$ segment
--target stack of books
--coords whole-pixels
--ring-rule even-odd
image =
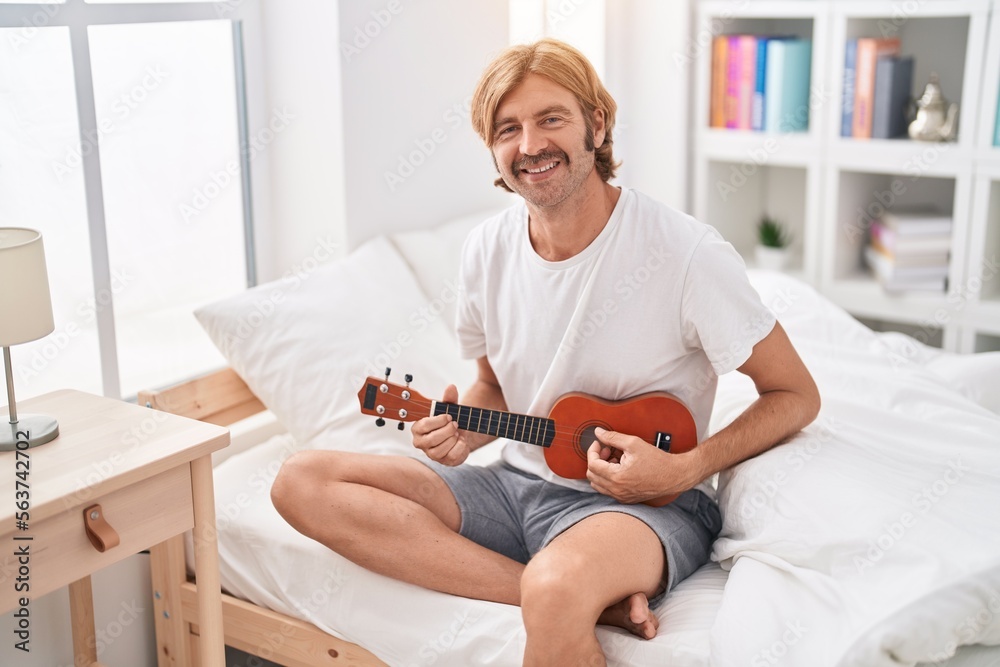
[[[953,223],[952,217],[932,209],[921,209],[895,210],[886,213],[872,225],[869,244],[865,249],[865,259],[884,289],[891,292],[912,291],[946,292]]]
[[[710,127],[772,132],[804,132],[808,130],[811,56],[811,41],[793,38],[750,35],[722,35],[714,38],[712,68],[710,114]]]
[[[875,138],[888,139],[905,136],[907,132],[907,111],[911,96],[914,62],[912,57],[900,57],[900,40],[896,38],[864,38],[848,40],[845,48],[844,79],[841,136],[856,138]]]

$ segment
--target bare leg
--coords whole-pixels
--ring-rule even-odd
[[[652,620],[643,598],[633,595],[637,590],[648,598],[656,593],[665,577],[665,556],[659,538],[646,524],[631,516],[622,513],[604,512],[587,518],[560,535],[530,561],[521,579],[521,607],[527,633],[527,641],[524,666],[584,665],[598,667],[607,664],[595,632],[597,621],[614,622],[607,616],[618,606],[618,618],[634,613],[640,627]]]
[[[367,569],[423,587],[470,598],[521,605],[523,565],[458,535],[462,514],[448,486],[430,468],[410,458],[327,451],[303,451],[288,459],[280,471],[270,492],[275,508],[295,529]],[[594,625],[598,622],[622,627],[641,637],[655,637],[657,619],[648,611],[644,586],[637,586],[608,601],[590,621],[590,635],[594,642]],[[535,570],[542,571],[535,561],[588,522],[582,522],[556,540],[532,561]],[[654,534],[642,523],[625,515],[617,515],[636,522],[651,534],[660,558],[656,582],[662,574],[662,549]],[[604,533],[598,539],[609,540]],[[619,535],[610,540],[618,543]]]
[[[458,534],[461,519],[460,510],[448,486],[430,468],[410,458],[329,451],[303,451],[285,462],[271,490],[272,504],[296,530],[320,542],[355,563],[380,574],[442,592],[516,605],[520,603],[519,582],[524,565],[479,545]]]

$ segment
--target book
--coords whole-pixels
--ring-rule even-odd
[[[811,65],[811,41],[799,39],[772,39],[767,42],[766,75],[766,92],[764,102],[764,124],[766,132],[803,132],[808,130]]]
[[[764,107],[766,76],[766,67],[767,45],[769,38],[765,37],[757,37],[756,56],[755,85],[752,99],[751,116],[751,129],[757,131],[764,131]]]
[[[727,36],[718,36],[713,39],[713,51],[710,108],[710,127],[722,128],[726,127],[726,96],[728,80],[728,45],[729,41]]]
[[[739,80],[742,67],[742,54],[738,35],[729,35],[727,39],[727,72],[726,85],[725,108],[726,128],[737,129],[739,89]]]
[[[871,137],[874,138],[889,139],[907,135],[907,123],[906,114],[912,87],[914,61],[913,57],[884,56],[877,58],[874,87],[874,102]]]
[[[898,257],[906,255],[913,255],[951,252],[951,233],[901,236],[879,222],[875,222],[871,228],[871,244],[882,248],[885,253]]]
[[[857,38],[846,41],[845,50],[845,58],[843,84],[841,136],[846,137],[852,137],[853,115],[856,75]]]
[[[894,265],[871,247],[867,247],[864,254],[866,262],[884,289],[891,292],[914,291],[922,291],[945,292],[947,287],[949,265],[934,267],[901,268]]]
[[[944,214],[933,208],[916,208],[908,209],[898,208],[886,212],[882,215],[880,221],[886,227],[901,236],[908,236],[946,234],[950,235],[953,225],[953,219],[950,215]]]
[[[998,94],[997,106],[996,115],[995,125],[994,138],[993,142],[994,146],[1000,146],[1000,94]]]
[[[947,265],[950,259],[950,253],[947,251],[929,252],[905,252],[901,254],[897,254],[882,245],[880,241],[873,237],[870,243],[871,248],[884,256],[896,266],[901,267],[923,267]]]
[[[737,87],[738,92],[736,129],[750,130],[752,126],[752,108],[754,92],[756,88],[757,58],[757,38],[752,35],[741,35],[738,39],[738,46],[740,53],[740,63]]]
[[[900,49],[900,40],[896,38],[879,39],[873,38],[857,39],[856,71],[854,104],[852,124],[852,138],[871,138],[873,113],[875,74],[876,61],[879,56],[890,55],[899,55]]]

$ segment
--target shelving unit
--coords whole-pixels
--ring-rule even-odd
[[[1000,0],[924,0],[920,2],[752,0],[740,5],[712,0],[697,4],[696,31],[710,30],[711,34],[788,34],[813,40],[809,131],[787,135],[709,128],[712,45],[701,50],[695,66],[694,214],[722,231],[752,267],[756,221],[766,212],[789,225],[795,237],[791,272],[809,282],[849,312],[879,328],[901,330],[954,351],[1000,350],[1000,270],[993,258],[1000,258],[1000,147],[991,146],[1000,80]],[[861,37],[900,37],[902,56],[914,55],[913,97],[919,97],[932,72],[938,73],[944,97],[960,106],[956,142],[934,143],[905,140],[859,140],[840,136],[845,41]],[[862,251],[869,225],[887,208],[931,203],[954,217],[948,293],[887,293],[863,266]]]

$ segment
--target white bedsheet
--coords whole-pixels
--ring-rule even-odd
[[[1000,418],[945,387],[919,364],[890,354],[882,341],[800,283],[756,273],[753,280],[776,311],[818,380],[824,396],[823,416],[805,434],[723,476],[720,499],[727,521],[715,554],[731,572],[711,562],[678,587],[660,610],[661,634],[648,643],[607,627],[598,629],[611,665],[730,666],[914,665],[918,660],[966,667],[1000,664],[998,650],[973,647],[949,663],[949,641],[1000,643],[1000,479]],[[290,529],[271,506],[267,492],[279,465],[297,446],[286,436],[272,439],[221,464],[215,470],[222,582],[227,591],[253,602],[309,621],[332,634],[364,646],[391,665],[519,665],[525,637],[518,608],[434,593],[367,572]],[[721,382],[714,428],[728,422],[752,397],[752,389],[735,374]],[[925,513],[913,503],[914,494],[944,478],[947,485]],[[261,638],[264,649],[282,642],[281,635]],[[944,477],[955,459],[962,476]],[[881,540],[886,549],[866,553]],[[480,462],[497,454],[480,451]]]
[[[366,647],[390,665],[451,665],[458,667],[477,665],[519,665],[523,653],[524,631],[518,607],[467,599],[429,591],[368,572],[292,530],[274,510],[266,493],[281,462],[297,447],[290,436],[279,436],[226,460],[214,470],[219,530],[220,569],[223,587],[234,595],[308,621],[331,634]],[[722,596],[727,574],[716,564],[711,562],[679,585],[659,611],[662,633],[648,643],[611,628],[599,628],[598,634],[613,666],[668,664],[680,667],[708,667],[709,632]],[[281,637],[263,637],[263,645],[274,647]],[[489,458],[479,451],[479,464]]]
[[[950,388],[924,366],[897,355],[879,338],[805,285],[773,274],[754,274],[754,282],[766,302],[781,313],[781,321],[818,382],[824,402],[819,420],[792,440],[721,475],[719,499],[726,523],[712,557],[732,570],[712,636],[712,657],[716,665],[853,665],[875,667],[944,661],[963,643],[1000,644],[1000,480],[1000,417]],[[751,383],[735,373],[721,382],[715,426],[731,421],[755,396]]]

